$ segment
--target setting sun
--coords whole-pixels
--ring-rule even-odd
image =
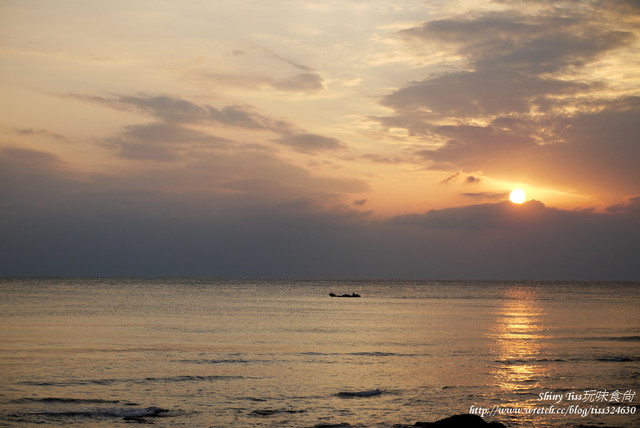
[[[520,204],[524,202],[525,200],[525,194],[523,190],[516,188],[511,192],[509,197],[510,201],[516,204]]]

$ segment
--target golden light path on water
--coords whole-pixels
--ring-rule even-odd
[[[542,387],[543,379],[547,377],[547,370],[543,364],[546,348],[543,321],[544,312],[537,302],[536,289],[515,287],[505,291],[505,298],[503,306],[499,310],[493,333],[496,345],[495,354],[500,365],[495,370],[493,374],[498,387],[509,396],[514,397],[513,403],[498,403],[502,406],[517,409],[531,409],[540,403],[526,399],[530,390],[537,390]]]

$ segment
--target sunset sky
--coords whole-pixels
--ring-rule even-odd
[[[585,1],[253,0],[161,0],[63,1],[1,0],[0,13],[0,275],[131,275],[537,279],[640,279],[640,3],[632,0]],[[513,188],[524,189],[527,201],[519,206],[508,201]]]

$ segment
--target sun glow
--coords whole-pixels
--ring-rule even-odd
[[[525,193],[522,189],[516,188],[511,192],[509,197],[510,201],[516,204],[520,204],[524,202],[525,200]]]

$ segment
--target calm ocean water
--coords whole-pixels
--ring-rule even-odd
[[[158,426],[221,427],[270,426],[308,427],[344,423],[359,427],[381,427],[435,420],[455,414],[484,411],[487,421],[497,420],[511,426],[640,426],[636,408],[640,400],[640,283],[593,283],[258,280],[64,278],[60,279],[0,279],[0,426],[44,425],[111,426],[144,421]],[[329,293],[360,293],[362,298],[330,298]]]

